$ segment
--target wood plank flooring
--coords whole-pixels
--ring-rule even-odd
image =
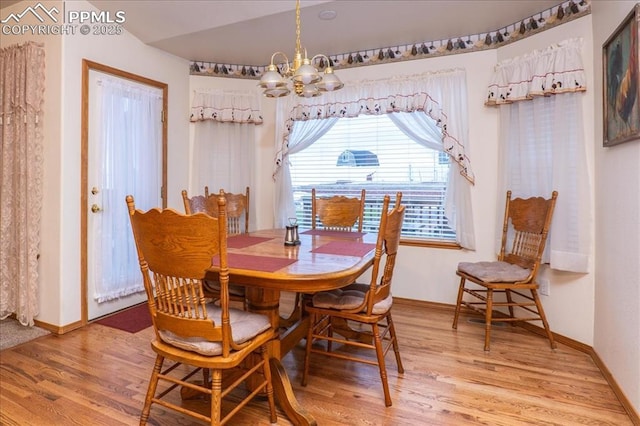
[[[483,325],[468,320],[475,317],[462,315],[457,332],[451,329],[453,311],[396,299],[393,310],[405,372],[398,376],[392,353],[386,357],[393,407],[385,408],[377,367],[317,355],[313,357],[307,388],[300,386],[304,352],[304,341],[283,359],[298,400],[317,420],[318,425],[564,425],[606,425],[625,426],[633,423],[589,355],[560,344],[555,352],[551,350],[546,339],[518,327],[494,327],[490,354],[483,351]],[[25,426],[80,425],[137,425],[154,359],[149,343],[153,336],[151,328],[132,334],[97,324],[59,336],[50,335],[0,352],[0,424]],[[270,425],[266,401],[257,399],[232,419],[232,425]],[[150,425],[189,425],[201,423],[153,405]],[[279,409],[278,425],[291,425]],[[191,401],[190,404],[206,406],[203,401]]]

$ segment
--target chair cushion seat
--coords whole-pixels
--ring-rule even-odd
[[[271,325],[267,316],[237,309],[230,308],[229,313],[233,340],[236,344],[240,344],[249,340],[263,332],[269,329]],[[159,330],[159,334],[162,340],[166,343],[188,351],[195,352],[207,356],[215,356],[222,354],[222,346],[220,342],[212,342],[202,338],[196,337],[192,337],[184,338],[166,330]],[[217,324],[221,324],[221,308],[210,302],[207,306],[207,315]]]
[[[515,282],[524,280],[530,275],[531,270],[503,261],[483,261],[479,262],[460,262],[458,265],[458,271],[462,272],[477,278],[485,282]]]
[[[355,309],[363,303],[366,294],[370,287],[370,285],[356,283],[340,289],[316,293],[312,296],[312,305],[317,308],[343,310]],[[388,311],[392,305],[392,295],[389,296],[375,304],[372,311],[373,314],[382,314]],[[366,311],[366,307],[362,311]]]
[[[228,283],[228,290],[230,295],[245,297],[245,287],[240,285]],[[216,292],[220,292],[220,285],[218,281],[205,280],[204,285],[205,289]]]

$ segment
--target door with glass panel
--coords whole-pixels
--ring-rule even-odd
[[[163,118],[166,88],[156,84],[150,85],[149,80],[121,72],[114,73],[110,68],[89,63],[86,75],[87,126],[83,133],[86,137],[86,158],[83,208],[86,261],[84,272],[86,307],[84,318],[89,321],[136,304],[146,300],[134,242],[124,197],[129,194],[134,196],[137,208],[145,210],[163,206],[163,196],[162,191],[166,174],[163,169],[164,150],[166,133]]]

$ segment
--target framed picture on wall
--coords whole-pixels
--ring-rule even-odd
[[[603,45],[603,89],[604,133],[603,146],[610,146],[640,138],[640,66],[639,62],[640,52],[639,33],[640,3],[638,3]]]

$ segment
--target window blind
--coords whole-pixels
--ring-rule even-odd
[[[342,118],[321,138],[305,150],[290,156],[290,168],[298,221],[301,227],[311,227],[311,189],[315,188],[318,196],[344,195],[350,197],[359,197],[361,189],[366,189],[365,217],[363,223],[363,230],[374,232],[378,230],[383,197],[388,193],[393,199],[398,191],[403,193],[402,203],[407,206],[402,234],[403,238],[426,240],[438,240],[455,241],[455,231],[450,227],[444,215],[444,199],[449,167],[449,157],[439,151],[423,147],[409,138],[385,115],[362,115],[352,118]]]

